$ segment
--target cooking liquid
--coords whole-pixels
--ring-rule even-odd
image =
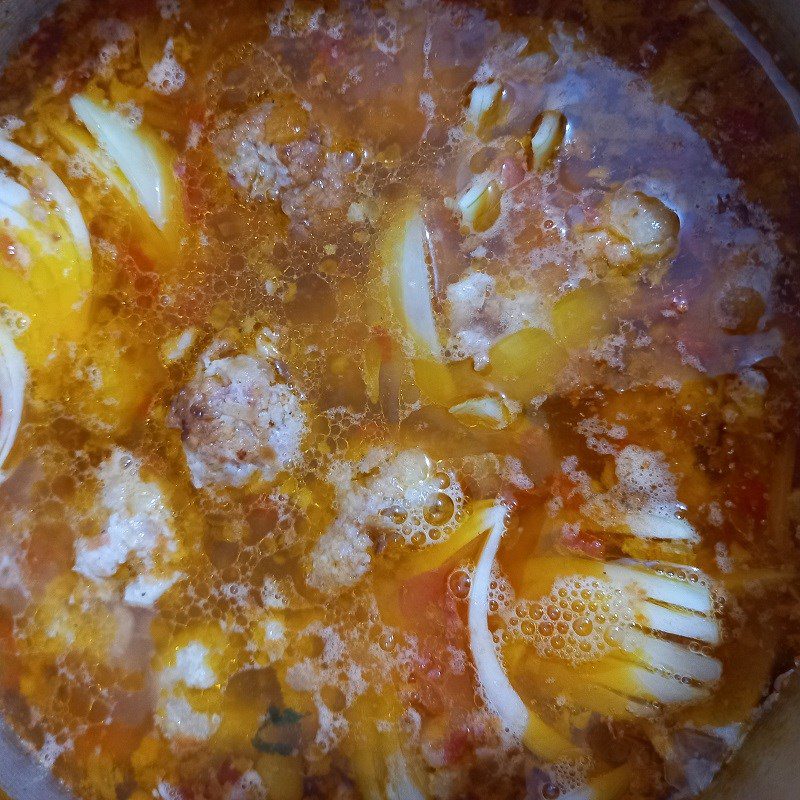
[[[269,6],[254,1],[66,3],[7,67],[0,93],[7,134],[49,163],[74,195],[91,233],[94,278],[81,330],[58,334],[47,357],[36,357],[29,333],[66,313],[51,297],[17,341],[30,366],[24,418],[0,493],[0,709],[80,798],[120,798],[558,797],[612,772],[622,778],[609,797],[660,798],[698,791],[749,726],[762,700],[798,654],[794,472],[799,136],[790,112],[751,56],[701,2],[610,2],[361,4]],[[296,398],[301,450],[269,477],[194,485],[172,407],[219,341],[226,353],[260,354]],[[525,706],[575,745],[552,759],[507,733],[477,676],[467,620],[470,591],[485,535],[428,569],[407,569],[408,559],[452,538],[479,501],[503,502],[509,510],[489,592],[489,621],[500,665]],[[102,172],[68,134],[94,145],[69,104],[80,93],[115,111],[166,149],[180,208],[163,229],[154,226],[99,147]],[[422,353],[392,300],[384,253],[411,207],[422,221],[439,358]],[[678,241],[662,258],[636,250],[616,263],[608,248],[630,245],[608,204],[625,192],[653,199],[677,216]],[[702,612],[595,575],[598,564],[630,564],[702,589],[711,606]],[[631,630],[703,657],[701,673],[673,674],[652,654],[620,656],[619,637]],[[530,133],[547,109],[564,114],[564,140],[538,169]],[[138,542],[99,568],[79,560],[108,542],[116,514]],[[504,94],[482,130],[469,125],[470,92],[495,80]],[[358,535],[359,559],[329,573],[321,537]],[[537,331],[535,347],[503,371],[496,345],[522,330]],[[458,198],[482,179],[495,182],[477,222],[459,215]],[[143,576],[165,582],[154,602],[132,602],[125,590]],[[453,411],[460,403],[492,396],[503,422]],[[643,611],[649,601],[691,621],[678,632]],[[667,683],[647,690],[621,666],[627,658]],[[653,533],[663,518],[692,536],[668,540]],[[486,276],[474,306],[460,302],[474,274]],[[140,542],[155,529],[162,538],[145,556]],[[404,480],[427,487],[414,507]],[[19,310],[13,290],[0,288],[5,308]],[[20,270],[12,242],[2,270]],[[379,485],[389,498],[375,515]]]

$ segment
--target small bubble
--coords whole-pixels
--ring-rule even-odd
[[[455,511],[455,507],[452,499],[447,495],[440,492],[429,506],[425,510],[424,515],[427,522],[432,525],[443,525],[452,518]]]
[[[407,514],[403,508],[398,505],[393,505],[381,511],[381,515],[387,518],[396,525],[402,525],[407,519]]]
[[[593,626],[591,621],[585,618],[580,618],[575,620],[572,624],[573,629],[578,636],[585,637],[589,636],[593,630]]]
[[[453,596],[459,599],[466,599],[469,595],[471,584],[471,577],[467,571],[462,569],[458,569],[451,573],[448,579],[448,586],[449,590]]]
[[[436,472],[434,476],[437,484],[439,488],[443,490],[449,488],[451,484],[451,479],[448,473],[444,472]]]

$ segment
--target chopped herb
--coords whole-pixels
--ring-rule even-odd
[[[290,725],[299,723],[304,715],[288,707],[282,710],[274,704],[268,708],[268,721],[274,725]]]
[[[252,741],[253,747],[262,752],[287,756],[292,755],[298,748],[300,737],[300,730],[299,723],[304,715],[290,708],[281,708],[272,704]]]

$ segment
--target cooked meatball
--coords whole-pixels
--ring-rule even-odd
[[[302,228],[313,223],[313,216],[337,211],[344,215],[355,196],[353,185],[359,167],[357,154],[349,151],[341,152],[333,147],[331,132],[317,126],[309,127],[302,136],[290,141],[271,141],[265,132],[273,109],[273,103],[267,103],[246,113],[219,132],[215,139],[215,148],[218,160],[227,173],[236,191],[248,201],[276,200],[293,224]]]
[[[193,483],[198,489],[213,484],[241,487],[256,473],[267,482],[274,479],[278,472],[293,465],[300,457],[302,439],[305,428],[305,417],[298,395],[287,385],[278,381],[275,371],[268,360],[248,355],[216,358],[207,355],[201,359],[194,378],[178,395],[173,402],[169,423],[181,430],[184,448]]]
[[[608,196],[599,210],[599,225],[583,233],[582,242],[584,253],[591,260],[598,259],[624,272],[642,271],[654,278],[677,252],[680,223],[678,215],[658,199],[639,192],[633,192],[623,188]]]

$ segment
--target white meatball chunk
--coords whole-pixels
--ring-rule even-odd
[[[217,133],[214,139],[216,158],[228,175],[235,192],[248,201],[276,200],[296,230],[325,221],[331,213],[342,218],[356,196],[355,187],[359,169],[359,157],[355,152],[337,149],[334,145],[334,133],[323,126],[311,125],[303,135],[291,141],[271,141],[265,132],[271,116],[275,111],[273,103],[267,103],[247,112]]]
[[[678,215],[658,199],[637,191],[621,188],[607,197],[600,208],[598,224],[583,232],[582,239],[583,250],[588,259],[604,261],[610,266],[625,272],[641,271],[652,278],[657,277],[675,255],[678,248],[680,225]]]
[[[193,483],[198,489],[212,485],[239,487],[256,475],[266,481],[272,481],[279,472],[291,467],[299,461],[306,420],[299,395],[292,387],[280,381],[270,361],[259,356],[243,355],[215,358],[210,352],[201,358],[193,379],[173,401],[169,423],[182,431],[183,446]]]

